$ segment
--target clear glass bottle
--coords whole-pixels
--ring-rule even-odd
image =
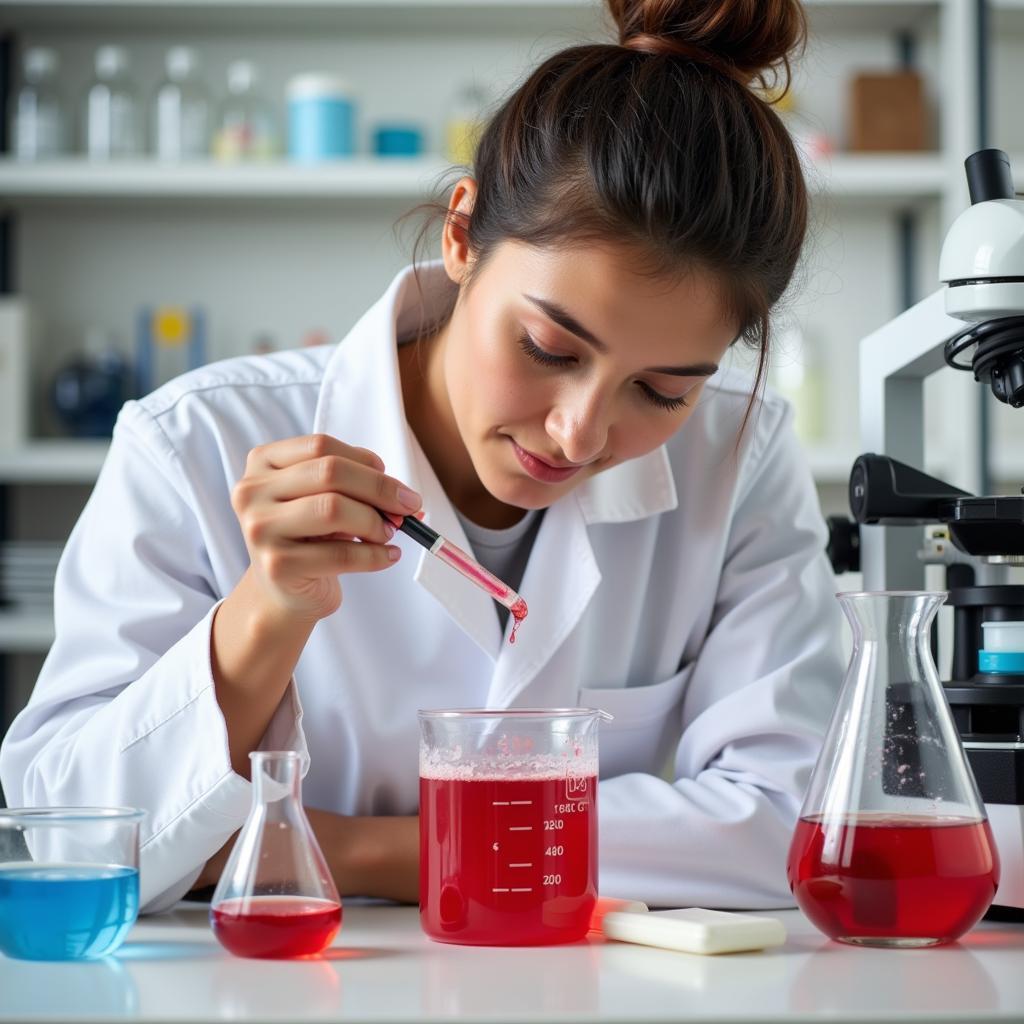
[[[342,904],[324,858],[301,803],[302,757],[294,750],[250,753],[253,789],[250,814],[234,846],[211,902],[211,926],[220,943],[235,955],[260,958],[291,958],[318,954],[331,944],[341,926]]]
[[[799,907],[822,932],[843,943],[885,947],[921,947],[951,942],[974,926],[993,901],[999,877],[999,860],[987,818],[937,674],[930,647],[930,626],[946,595],[919,591],[838,594],[854,633],[854,647],[843,686],[804,803],[789,852],[788,879]]]
[[[23,54],[23,83],[13,96],[13,152],[18,159],[37,160],[51,158],[64,152],[66,145],[66,124],[64,110],[56,85],[59,63],[56,51],[43,47],[30,47]]]
[[[236,60],[228,66],[227,75],[228,95],[221,106],[213,149],[214,154],[219,160],[230,161],[270,159],[277,153],[277,134],[274,113],[270,103],[257,90],[258,75],[255,67],[250,61]]]
[[[165,62],[166,76],[155,93],[151,114],[153,150],[158,159],[170,161],[203,158],[209,154],[211,112],[209,95],[198,74],[198,55],[192,47],[176,46],[167,51]]]
[[[142,152],[141,121],[137,89],[127,76],[129,63],[127,52],[123,47],[109,45],[98,48],[95,57],[95,78],[86,92],[83,122],[83,148],[88,158],[99,160],[139,156]]]

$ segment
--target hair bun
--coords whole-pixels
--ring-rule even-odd
[[[800,0],[608,0],[608,6],[618,28],[620,44],[650,53],[671,54],[695,60],[706,54],[706,63],[745,83],[757,80],[764,86],[781,84],[788,88],[791,58],[798,54],[806,41],[806,19]]]

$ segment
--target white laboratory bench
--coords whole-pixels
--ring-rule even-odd
[[[828,942],[796,911],[777,912],[790,933],[786,945],[763,952],[706,957],[593,939],[566,947],[480,948],[435,944],[421,933],[415,908],[359,905],[346,908],[340,937],[322,959],[293,962],[243,960],[222,951],[208,927],[206,905],[184,903],[168,914],[139,921],[116,956],[98,962],[31,963],[0,958],[0,1021],[230,1021],[467,1022],[729,1022],[826,1021],[831,1022],[1024,1021],[1024,925],[984,923],[953,946],[913,951],[857,949]]]

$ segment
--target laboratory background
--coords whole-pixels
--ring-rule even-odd
[[[0,656],[3,729],[24,704],[52,636],[52,577],[57,558],[102,463],[112,423],[121,403],[202,362],[341,339],[410,256],[416,221],[400,221],[470,161],[475,129],[513,84],[549,53],[577,42],[611,38],[604,8],[588,0],[334,0],[325,3],[226,0],[210,3],[9,0],[0,11],[0,149]],[[779,315],[769,383],[791,401],[825,514],[847,515],[850,467],[861,450],[858,407],[859,340],[938,287],[938,258],[944,233],[968,203],[963,158],[986,143],[1014,154],[1018,188],[1024,174],[1024,124],[1018,106],[1024,83],[1024,4],[1017,0],[903,0],[808,0],[810,42],[779,109],[804,153],[813,195],[813,220],[803,264]],[[962,374],[946,370],[925,381],[924,469],[976,494],[1017,494],[1024,476],[1024,429],[1019,415]],[[857,574],[841,574],[837,589],[857,588]]]
[[[480,128],[513,87],[548,55],[573,44],[614,39],[605,3],[584,0],[3,0],[0,20],[0,739],[27,701],[53,639],[53,579],[61,551],[97,480],[120,407],[190,369],[231,357],[340,341],[413,255],[420,205],[441,197],[471,163]],[[857,461],[864,452],[886,450],[967,494],[1024,501],[1024,410],[993,396],[994,383],[942,365],[940,352],[951,323],[922,301],[940,289],[940,255],[954,223],[972,205],[964,159],[988,147],[1007,153],[1012,171],[991,160],[976,171],[985,199],[1024,193],[1024,0],[805,0],[810,35],[785,95],[771,95],[802,156],[812,195],[811,225],[800,268],[776,315],[768,385],[789,401],[829,530],[836,592],[875,589],[888,580],[912,580],[898,589],[968,592],[975,580],[951,573],[950,521],[930,523]],[[110,1019],[144,1013],[159,1020],[167,1005],[191,1019],[310,1019],[345,1011],[360,1019],[502,1019],[502,997],[535,1008],[517,1019],[673,1019],[689,1007],[701,1019],[744,1019],[742,1006],[759,1007],[764,1019],[867,1019],[876,1008],[900,1019],[938,1020],[962,1006],[977,1009],[979,1019],[1024,1020],[1019,970],[1024,900],[1021,764],[1024,721],[1024,685],[990,708],[965,681],[979,672],[1024,674],[1019,627],[1021,590],[1004,588],[1000,616],[1018,624],[1006,647],[993,629],[986,652],[959,635],[953,608],[920,598],[906,605],[910,658],[936,615],[938,678],[963,687],[955,727],[988,743],[970,762],[983,777],[979,801],[949,718],[950,760],[935,775],[981,819],[981,801],[1018,845],[1002,847],[1008,926],[986,922],[974,945],[898,960],[883,951],[828,947],[796,911],[787,912],[789,962],[753,953],[785,942],[771,930],[733,946],[745,960],[642,951],[624,905],[605,934],[633,944],[615,953],[577,943],[562,958],[538,949],[516,962],[461,951],[402,958],[396,953],[423,948],[412,908],[346,909],[343,945],[302,973],[244,973],[244,960],[203,961],[195,937],[207,922],[177,907],[162,925],[143,921],[121,959],[109,958],[91,974],[19,973],[25,984],[60,990],[61,1020],[95,1004]],[[1024,583],[1021,508],[959,504],[946,519],[979,517],[971,535],[975,557],[999,564],[1000,583]],[[910,523],[898,549],[853,521],[849,496],[855,463],[863,467],[859,490]],[[0,986],[0,1018],[41,1005],[28,987]],[[1024,358],[1003,346],[1017,406],[1024,400]],[[1017,282],[1015,315],[1024,315],[1019,272],[983,285]],[[328,882],[323,896],[337,905],[327,944],[342,921],[337,893]],[[298,754],[289,753],[277,779],[296,779]],[[234,896],[226,870],[213,902]],[[755,369],[738,345],[727,358]],[[985,241],[974,223],[973,252]],[[848,629],[846,657],[858,657]]]

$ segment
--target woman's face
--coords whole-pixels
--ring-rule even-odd
[[[737,334],[710,279],[695,273],[676,278],[651,278],[635,271],[628,249],[590,246],[551,252],[511,241],[500,244],[463,292],[443,335],[439,371],[450,409],[450,422],[461,439],[476,477],[490,497],[505,505],[523,509],[547,507],[587,479],[615,465],[650,452],[667,440],[688,418],[704,384]],[[460,261],[446,250],[446,269],[458,281]]]

